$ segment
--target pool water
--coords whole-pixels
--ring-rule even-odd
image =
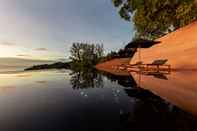
[[[74,72],[67,70],[52,70],[50,71],[44,71],[9,73],[0,74],[0,129],[4,131],[11,131],[9,130],[18,131],[36,131],[40,130],[44,131],[51,130],[63,130],[72,131],[76,130],[81,131],[93,131],[97,130],[102,131],[129,131],[133,130],[166,131],[170,130],[177,131],[181,130],[186,131],[197,130],[197,118],[193,115],[187,112],[149,91],[141,88],[137,86],[137,83],[132,75],[124,76],[118,76],[110,74],[95,72]]]

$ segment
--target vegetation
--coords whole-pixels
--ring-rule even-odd
[[[120,16],[127,21],[133,21],[136,29],[136,33],[134,39],[137,38],[154,39],[185,25],[188,24],[197,19],[197,0],[112,0],[113,5],[118,8]],[[116,58],[132,57],[136,53],[136,48],[125,48],[118,51],[113,51],[104,56],[104,51],[103,44],[99,44],[77,43],[73,43],[73,44],[70,50],[71,58],[70,56],[71,62],[65,63],[60,62],[49,65],[48,64],[35,66],[34,66],[25,70],[54,69],[63,69],[61,68],[71,69],[77,71],[84,70],[84,68],[93,68],[97,63],[107,61]]]
[[[197,19],[197,0],[112,0],[113,5],[118,8],[120,16],[127,21],[133,21],[134,24],[136,29],[136,37],[143,37],[151,39],[157,38],[169,32],[181,27],[190,23]]]
[[[77,69],[83,68],[92,67],[98,63],[104,55],[104,51],[103,44],[96,44],[80,43],[73,43],[73,44],[70,50],[71,57],[70,58],[72,62],[72,67],[75,69],[79,68]]]
[[[76,72],[87,69],[91,69],[99,62],[100,62],[104,55],[104,51],[103,46],[102,44],[96,44],[78,43],[73,43],[73,44],[70,50],[71,57],[70,58],[71,62],[59,62],[52,64],[36,65],[32,67],[25,69],[26,70],[35,70],[52,69],[70,69]]]
[[[34,70],[53,69],[70,69],[76,72],[80,72],[88,69],[89,70],[93,70],[94,66],[98,63],[103,62],[116,58],[121,58],[132,57],[134,54],[136,50],[136,49],[125,48],[118,51],[117,52],[113,51],[109,53],[106,55],[104,55],[104,51],[103,44],[97,44],[79,43],[73,43],[73,44],[70,50],[70,58],[71,62],[59,62],[52,64],[36,65],[26,69],[24,70]]]
[[[25,69],[26,71],[33,70],[37,70],[52,69],[71,69],[71,62],[64,63],[62,62],[56,62],[58,63],[51,64],[37,65],[33,66],[29,68]]]
[[[103,82],[103,78],[101,74],[99,74],[97,70],[93,68],[84,68],[83,70],[75,71],[74,69],[71,75],[70,73],[71,77],[70,82],[72,86],[72,88],[77,90],[78,89],[96,88],[103,88],[104,84]]]
[[[135,53],[136,52],[136,48],[127,48],[125,47],[124,49],[120,49],[117,51],[112,51],[108,53],[108,54],[103,57],[102,58],[100,62],[103,62],[111,60],[117,58],[124,58],[133,57],[133,56]]]

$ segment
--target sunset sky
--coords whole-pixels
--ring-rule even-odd
[[[106,51],[115,50],[124,47],[124,42],[125,44],[131,40],[133,31],[132,24],[121,19],[118,15],[116,10],[111,3],[111,0],[0,0],[0,57],[13,57],[31,59],[41,59],[54,60],[63,58],[69,55],[69,48],[73,42],[82,42],[99,43],[103,43]]]

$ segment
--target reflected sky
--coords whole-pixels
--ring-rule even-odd
[[[75,90],[71,84],[70,80],[71,76],[69,75],[71,71],[44,71],[40,72],[26,72],[14,74],[0,74],[0,104],[1,108],[0,113],[0,129],[7,129],[11,130],[20,129],[26,129],[31,128],[35,130],[38,129],[46,129],[53,128],[62,129],[60,128],[71,129],[76,128],[76,123],[81,128],[88,128],[87,122],[92,122],[92,127],[96,128],[97,121],[104,127],[102,128],[109,128],[113,127],[113,124],[107,124],[106,121],[110,121],[119,116],[120,112],[124,112],[124,110],[128,110],[131,106],[128,106],[130,102],[129,98],[124,92],[118,84],[113,84],[109,81],[105,81],[105,89],[93,88],[85,89],[81,89]],[[106,113],[110,112],[107,119],[102,122],[103,114],[108,114]],[[9,90],[6,91],[4,90],[10,86]],[[104,108],[109,106],[110,104],[110,108]],[[115,108],[111,111],[111,107]],[[14,88],[10,87],[14,86]],[[91,120],[95,119],[95,121]]]
[[[0,74],[0,129],[9,130],[36,130],[72,130],[98,130],[119,131],[142,130],[149,129],[153,131],[164,131],[172,129],[175,131],[183,127],[186,129],[182,131],[197,129],[195,125],[197,125],[197,119],[186,112],[148,91],[140,89],[136,86],[137,84],[131,76],[125,76],[123,77],[110,74],[94,72],[86,72],[85,76],[82,72],[78,73],[66,70],[57,71],[56,69],[51,71],[31,72],[24,72],[12,74]],[[78,83],[78,89],[75,88],[76,82]],[[88,77],[92,75],[92,81]],[[157,123],[156,125],[152,123]]]

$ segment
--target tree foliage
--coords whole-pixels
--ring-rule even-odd
[[[99,62],[100,58],[103,56],[104,52],[103,44],[96,44],[80,43],[73,43],[71,48],[70,51],[71,55],[70,59],[72,60],[73,64],[74,64],[79,67],[86,66],[90,66],[94,65]]]
[[[107,54],[103,57],[102,56],[101,62],[103,62],[111,60],[117,58],[127,58],[131,57],[129,58],[133,57],[134,53],[135,55],[136,49],[137,48],[123,48],[125,49],[120,49],[117,51],[112,51]]]
[[[112,0],[113,5],[118,8],[120,16],[127,21],[133,21],[136,29],[136,37],[155,38],[159,37],[167,33],[190,23],[197,19],[197,0]]]

